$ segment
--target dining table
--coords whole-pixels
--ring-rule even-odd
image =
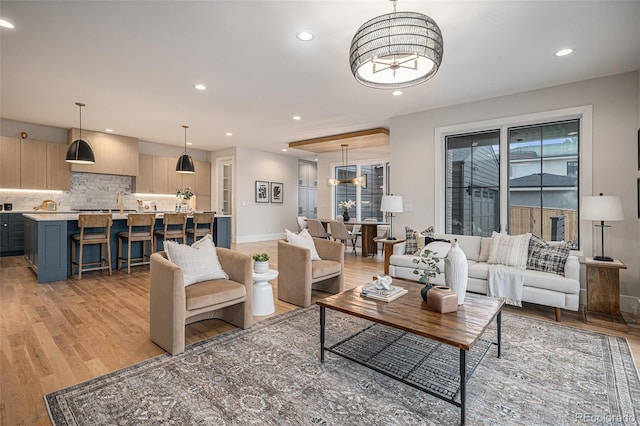
[[[343,222],[347,225],[361,225],[362,243],[362,257],[377,253],[377,245],[374,240],[377,236],[377,227],[380,225],[389,225],[389,222],[381,221],[355,221]],[[326,231],[328,222],[334,221],[333,219],[319,219]]]

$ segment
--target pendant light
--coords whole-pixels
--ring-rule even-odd
[[[334,187],[340,184],[346,184],[350,183],[357,186],[364,186],[366,182],[365,176],[358,176],[360,177],[355,177],[351,179],[346,179],[338,180],[340,179],[331,178],[327,179],[327,186]],[[341,144],[342,158],[342,166],[345,167],[348,165],[348,154],[347,150],[348,148],[348,144]]]
[[[84,103],[76,102],[75,104],[79,107],[80,113],[80,118],[79,135],[69,146],[66,155],[66,162],[77,164],[95,164],[95,156],[89,142],[82,138],[82,117],[81,113],[82,109],[85,105]]]
[[[176,172],[180,173],[191,174],[195,173],[195,168],[194,163],[192,158],[188,155],[186,145],[187,144],[186,137],[186,133],[189,126],[183,125],[184,130],[185,134],[184,143],[184,151],[177,161],[176,168]]]
[[[358,82],[369,87],[383,89],[395,89],[409,87],[423,82],[434,76],[440,67],[443,55],[443,38],[439,27],[433,19],[423,14],[415,12],[396,12],[396,1],[392,0],[393,12],[369,20],[360,27],[353,38],[350,49],[350,62],[352,73]]]

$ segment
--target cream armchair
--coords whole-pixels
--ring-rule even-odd
[[[317,238],[313,238],[318,255],[322,260],[311,261],[310,250],[292,244],[283,240],[278,241],[278,268],[279,274],[277,287],[279,299],[302,307],[307,307],[311,305],[311,289],[315,289],[335,294],[343,291],[344,287],[343,275],[344,265],[344,245],[340,242],[333,241]]]
[[[164,251],[155,253],[150,258],[150,330],[151,340],[171,354],[175,355],[183,352],[185,347],[185,325],[206,319],[218,318],[241,328],[250,328],[253,322],[252,309],[252,262],[249,256],[223,248],[217,248],[217,256],[222,267],[229,276],[228,280],[221,279],[206,281],[184,286],[182,269],[177,265],[169,261]]]

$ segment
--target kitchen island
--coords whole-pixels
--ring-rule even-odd
[[[25,235],[24,254],[30,266],[35,272],[40,283],[66,280],[71,273],[71,235],[79,232],[77,213],[40,213],[38,214],[23,214],[25,221]],[[216,246],[230,248],[231,242],[231,215],[216,215],[214,219],[214,232],[213,239]],[[113,222],[110,236],[112,269],[117,269],[117,263],[118,232],[128,231],[127,220],[127,214],[112,213]],[[99,257],[99,247],[85,246],[84,252],[85,262],[97,261]],[[163,213],[157,213],[154,230],[163,230]],[[135,244],[132,248],[132,257],[139,257],[142,248]],[[187,222],[187,227],[193,227],[193,218],[189,216]],[[162,241],[158,249],[162,251]]]

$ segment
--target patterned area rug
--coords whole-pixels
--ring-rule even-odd
[[[459,423],[460,410],[454,406],[337,355],[328,352],[325,364],[319,362],[319,311],[314,307],[292,311],[258,323],[251,330],[235,330],[189,346],[184,354],[174,357],[163,355],[45,396],[53,425],[151,425],[168,424],[191,425],[448,425]],[[467,390],[467,424],[549,425],[570,424],[637,424],[640,418],[640,380],[626,339],[571,328],[556,324],[503,313],[502,357],[497,359],[495,346],[491,347],[469,380]],[[371,323],[327,309],[327,344],[337,343]],[[494,341],[495,329],[489,329],[484,337]]]

